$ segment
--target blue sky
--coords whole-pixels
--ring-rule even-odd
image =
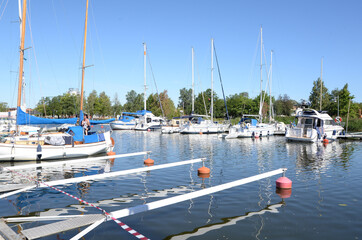
[[[225,94],[229,95],[241,92],[249,92],[250,97],[258,96],[260,88],[260,51],[258,41],[261,24],[263,28],[264,47],[268,66],[270,62],[270,51],[273,50],[273,72],[272,95],[288,94],[294,100],[308,99],[313,83],[321,75],[321,60],[323,56],[323,79],[329,91],[343,87],[347,82],[356,102],[362,102],[361,90],[362,26],[362,1],[335,1],[217,1],[213,0],[151,1],[90,0],[86,60],[86,65],[95,65],[86,69],[85,78],[85,90],[87,96],[94,88],[98,93],[105,91],[112,100],[116,93],[123,105],[127,91],[134,90],[139,93],[143,93],[143,42],[147,43],[148,51],[154,75],[159,91],[167,90],[170,96],[177,105],[180,88],[191,88],[191,47],[195,48],[195,89],[197,93],[211,87],[210,61],[211,55],[211,38],[214,38],[224,86]],[[30,0],[28,4],[27,30],[25,47],[33,47],[26,51],[25,78],[27,83],[26,100],[28,106],[34,107],[41,97],[61,95],[70,88],[80,88],[83,38],[85,10],[85,0]],[[18,10],[17,1],[0,0],[0,80],[3,90],[0,99],[12,106],[16,106],[17,75],[19,60],[18,51],[19,41]],[[156,91],[149,65],[147,65],[148,94]],[[220,98],[222,94],[215,62],[214,81],[214,89]]]

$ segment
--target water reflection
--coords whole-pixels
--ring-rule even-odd
[[[164,239],[182,240],[187,239],[191,237],[195,237],[203,235],[211,231],[220,229],[224,227],[237,224],[237,222],[254,216],[260,216],[267,212],[272,213],[279,213],[278,208],[282,207],[285,204],[282,200],[282,202],[266,206],[266,207],[258,211],[251,212],[247,212],[247,213],[243,215],[225,218],[221,219],[222,221],[223,222],[203,226],[197,228],[190,232],[185,232],[174,235],[169,236]]]

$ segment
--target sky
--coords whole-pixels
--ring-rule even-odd
[[[138,93],[143,93],[144,89],[143,43],[147,44],[148,59],[146,68],[147,84],[147,94],[156,93],[155,82],[159,92],[167,90],[170,97],[177,106],[180,88],[191,88],[192,84],[191,47],[195,49],[195,90],[196,94],[211,87],[211,39],[214,39],[225,95],[248,92],[250,97],[256,97],[260,92],[260,27],[263,27],[263,89],[265,89],[271,60],[271,52],[273,50],[271,86],[271,94],[276,97],[286,94],[293,100],[308,99],[315,80],[322,76],[325,85],[329,91],[342,88],[347,83],[355,102],[362,102],[361,60],[362,56],[362,1],[356,0],[339,1],[335,0],[271,1],[231,0],[227,1],[201,0],[168,1],[164,0],[90,0],[88,22],[86,60],[85,85],[85,96],[95,89],[99,93],[103,91],[113,100],[116,94],[123,105],[127,92],[134,90]],[[25,47],[32,47],[25,51],[24,76],[26,83],[25,100],[28,107],[35,107],[41,97],[62,95],[70,88],[80,88],[86,0],[28,0]],[[17,0],[0,0],[0,82],[2,87],[0,102],[7,102],[10,107],[16,107],[18,77],[20,37]],[[222,97],[220,81],[214,56],[214,90],[218,96]],[[323,72],[321,63],[323,58]]]

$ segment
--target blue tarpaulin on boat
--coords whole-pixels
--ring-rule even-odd
[[[74,127],[69,127],[67,132],[73,136],[74,141],[83,141],[84,134],[84,130],[83,127],[79,126],[72,126]]]
[[[116,120],[114,119],[116,118],[111,118],[113,119],[99,120],[88,120],[91,122],[89,123],[95,125],[100,124],[105,124],[109,123]]]
[[[77,118],[59,119],[52,119],[36,117],[22,111],[20,107],[17,108],[17,112],[16,121],[17,125],[21,125],[40,124],[76,124],[77,120]]]
[[[147,113],[153,113],[150,111],[144,110],[140,110],[136,112],[138,116],[139,115],[143,116]]]
[[[84,135],[84,143],[94,143],[99,141],[98,138],[98,134],[94,133],[96,134],[86,135]]]

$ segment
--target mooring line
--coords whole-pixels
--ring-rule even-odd
[[[33,179],[15,171],[4,167],[3,168],[25,178],[29,179],[30,181],[34,181],[38,184],[42,184],[53,189],[81,202],[88,205],[93,207],[103,212],[104,215],[106,215],[106,218],[110,218],[126,231],[130,234],[142,240],[148,240],[150,239],[146,237],[130,227],[124,223],[115,218],[109,213],[103,209],[95,205],[77,197],[64,191],[53,186],[51,186],[47,184],[42,181],[38,181],[37,179]]]

